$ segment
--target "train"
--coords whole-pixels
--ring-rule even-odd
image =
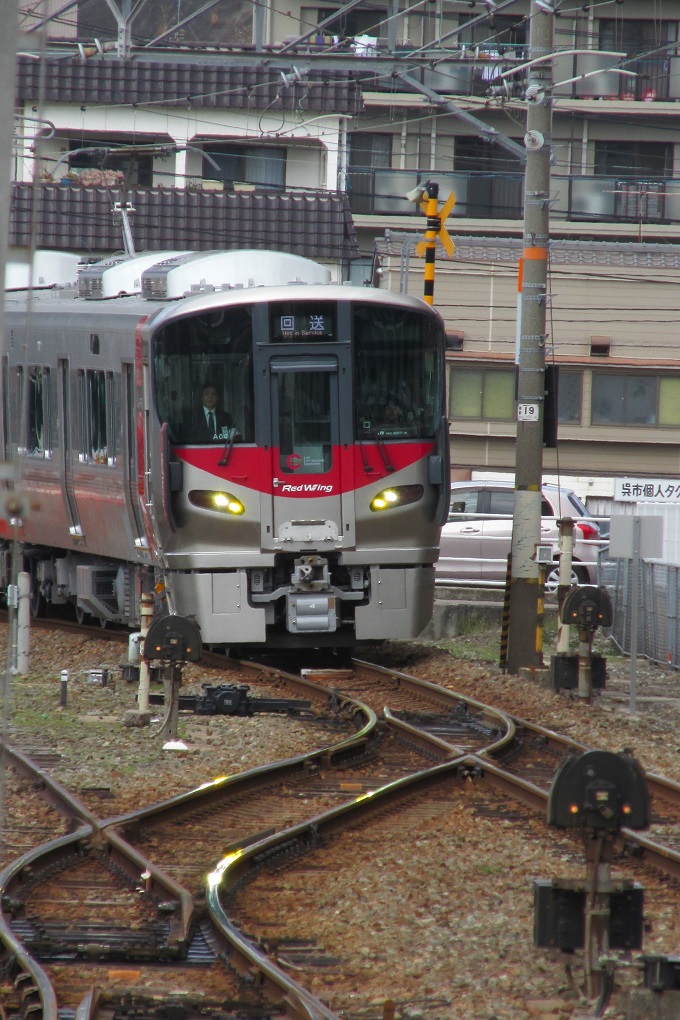
[[[0,522],[0,573],[6,591],[18,566],[30,575],[30,610],[36,618],[61,605],[79,619],[139,628],[143,596],[152,595],[154,616],[175,615],[194,624],[204,645],[225,648],[351,648],[364,642],[419,635],[431,618],[440,529],[449,506],[449,435],[445,404],[445,328],[439,313],[418,298],[332,282],[327,267],[289,253],[256,250],[152,253],[116,257],[82,268],[74,285],[6,290],[0,443],[7,469],[0,480],[4,508]]]

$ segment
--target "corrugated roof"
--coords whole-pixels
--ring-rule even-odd
[[[305,72],[302,79],[285,84],[280,72],[274,69],[229,66],[227,55],[221,62],[205,63],[156,62],[114,58],[82,60],[78,58],[34,60],[19,56],[17,70],[17,99],[22,102],[55,102],[89,104],[118,104],[171,103],[190,107],[244,109],[297,110],[354,115],[363,109],[361,87],[348,73],[313,69]]]
[[[150,188],[129,191],[125,199],[135,208],[129,217],[137,250],[184,249],[198,250],[248,248],[276,249],[316,259],[353,259],[360,255],[347,195],[334,192],[221,192]],[[120,190],[55,184],[13,184],[9,239],[12,245],[102,253],[120,250],[122,246],[122,228],[114,223],[113,203],[122,199]],[[31,236],[33,222],[37,233]]]

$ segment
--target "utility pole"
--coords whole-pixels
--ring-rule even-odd
[[[518,351],[516,456],[507,663],[508,672],[517,673],[520,668],[543,666],[542,655],[536,640],[540,601],[539,568],[535,555],[541,532],[542,476],[547,286],[552,118],[552,61],[544,57],[553,52],[554,10],[551,0],[530,0],[529,62],[540,60],[531,66],[526,92],[527,110],[525,145],[527,150],[525,170],[522,287]]]
[[[2,287],[0,294],[0,352],[4,355],[8,348],[8,341],[4,327],[4,289],[8,253],[14,128],[14,98],[16,94],[16,65],[18,4],[17,0],[8,0],[3,8],[4,28],[0,42],[0,135],[4,140],[0,155],[0,280]],[[2,740],[0,747],[0,845],[4,844],[6,836],[5,825],[6,774],[5,743],[8,731],[10,707],[10,686],[12,670],[11,636],[8,632],[5,670],[0,683],[0,736]],[[11,553],[15,562],[18,548],[15,526]],[[17,574],[13,562],[12,581],[16,583]],[[2,470],[7,471],[8,465],[2,464]]]

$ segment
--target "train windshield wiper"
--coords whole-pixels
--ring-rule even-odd
[[[370,427],[368,433],[370,438],[374,439],[384,464],[385,469],[389,472],[394,472],[395,468],[391,460],[383,439],[379,434],[376,426],[372,419],[368,418]]]
[[[226,466],[229,461],[234,442],[237,432],[237,428],[233,427],[228,430],[228,435],[222,456],[218,462],[218,466]]]

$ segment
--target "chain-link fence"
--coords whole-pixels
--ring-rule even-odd
[[[641,561],[638,569],[637,614],[637,653],[655,662],[680,668],[680,626],[678,616],[678,591],[680,580],[680,566],[665,563]],[[631,630],[631,610],[633,602],[632,577],[632,562],[626,559],[609,560],[603,557],[600,563],[600,583],[605,584],[612,598],[613,612],[612,641],[624,652],[630,654],[633,647],[633,636]]]

